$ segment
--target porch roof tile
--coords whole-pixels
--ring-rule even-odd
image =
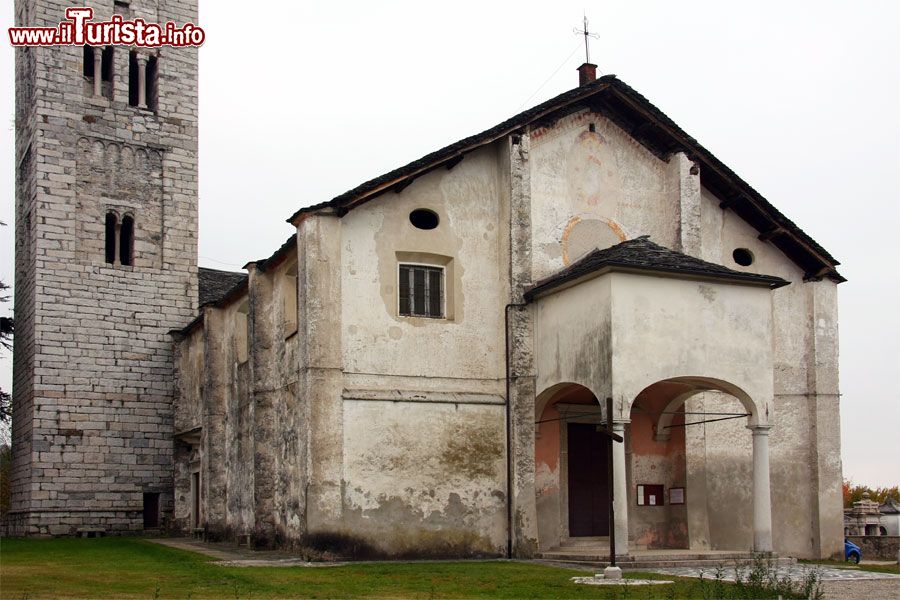
[[[643,271],[697,278],[711,278],[749,285],[768,287],[773,289],[787,285],[791,282],[775,276],[738,271],[672,250],[654,243],[646,235],[625,241],[605,249],[596,249],[555,274],[538,282],[525,291],[525,299],[529,301],[551,290],[562,286],[601,270],[622,271]]]

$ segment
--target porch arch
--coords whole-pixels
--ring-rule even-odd
[[[723,392],[739,402],[746,414],[747,426],[752,436],[752,526],[754,551],[772,552],[772,534],[770,476],[768,441],[770,427],[768,403],[763,399],[753,397],[740,386],[719,378],[704,376],[678,376],[660,379],[642,387],[637,394],[627,396],[628,402],[622,402],[630,411],[638,406],[638,399],[646,394],[657,395],[658,399],[665,402],[664,408],[651,421],[656,423],[652,436],[655,442],[668,442],[671,438],[671,427],[679,409],[692,397],[703,392]],[[702,417],[690,421],[707,421]],[[719,416],[710,414],[711,421]]]
[[[702,392],[717,391],[726,393],[738,400],[748,415],[748,426],[759,424],[758,410],[757,406],[747,393],[738,386],[719,379],[704,377],[675,377],[652,384],[646,388],[642,392],[657,384],[669,382],[689,385],[693,388],[681,393],[672,398],[667,404],[657,420],[655,435],[656,441],[667,441],[670,437],[670,427],[675,416],[675,412],[683,406],[685,402],[693,396]]]

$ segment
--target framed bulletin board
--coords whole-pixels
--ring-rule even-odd
[[[636,501],[638,506],[660,506],[664,505],[664,485],[660,484],[639,484],[637,487]]]
[[[669,505],[683,505],[685,502],[685,489],[682,487],[674,487],[669,489]]]

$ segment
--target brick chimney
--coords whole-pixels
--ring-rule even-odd
[[[579,86],[582,86],[595,80],[596,80],[596,73],[597,65],[589,63],[584,63],[578,67],[579,77]]]

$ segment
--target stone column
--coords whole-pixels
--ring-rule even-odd
[[[102,61],[103,47],[99,46],[95,46],[93,49],[94,77],[93,86],[93,96],[102,96]]]
[[[137,52],[136,58],[138,66],[138,108],[147,108],[146,93],[146,76],[147,56]]]
[[[626,477],[626,466],[625,445],[624,441],[620,443],[613,441],[613,451],[614,504],[615,515],[616,555],[627,555],[629,550],[628,513],[628,489]],[[625,437],[625,422],[613,421],[613,433]]]
[[[754,544],[753,548],[755,552],[773,552],[769,459],[769,434],[771,426],[767,425],[757,425],[751,427],[753,446],[753,518]]]

